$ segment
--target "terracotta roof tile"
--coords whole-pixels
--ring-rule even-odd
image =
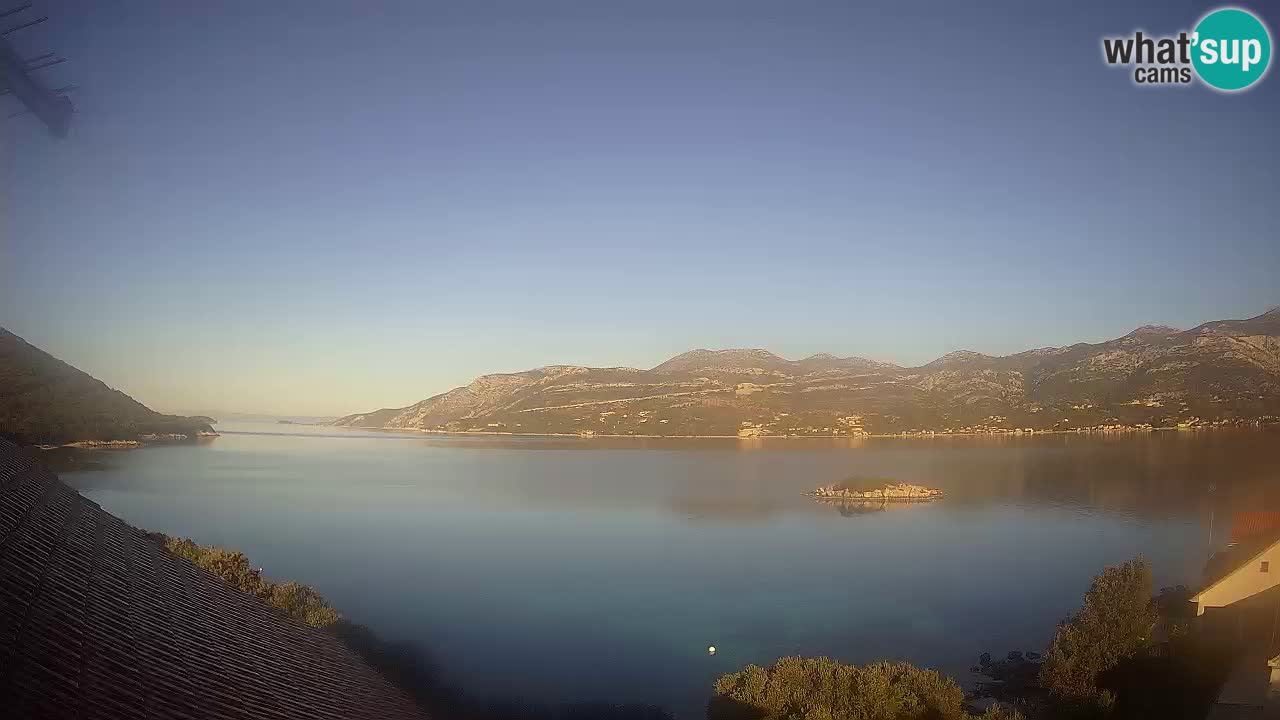
[[[1240,543],[1246,540],[1262,534],[1274,534],[1280,531],[1280,511],[1254,511],[1242,511],[1233,513],[1230,539],[1230,543]]]
[[[288,618],[183,559],[165,552],[146,533],[109,514],[21,454],[15,446],[0,439],[0,703],[6,717],[161,718],[423,718],[404,692],[393,686],[331,634]]]

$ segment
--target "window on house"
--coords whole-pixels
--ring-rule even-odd
[[[1264,573],[1269,572],[1269,561],[1261,561],[1260,568],[1260,572]]]

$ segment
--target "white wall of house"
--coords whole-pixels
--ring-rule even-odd
[[[1203,591],[1197,597],[1197,614],[1202,615],[1206,608],[1227,606],[1280,585],[1280,543],[1276,543],[1254,559],[1237,569],[1217,583]]]

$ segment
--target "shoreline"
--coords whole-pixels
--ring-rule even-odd
[[[215,432],[199,432],[193,436],[181,435],[156,435],[129,440],[83,440],[57,444],[39,443],[23,446],[47,452],[62,449],[97,450],[124,450],[155,446],[166,446],[192,444],[220,436]]]
[[[1173,431],[1180,432],[1238,430],[1255,430],[1280,427],[1280,423],[1247,422],[1241,423],[1179,427],[1118,428],[1104,429],[1083,428],[1077,429],[992,432],[927,431],[888,433],[784,435],[711,435],[564,433],[515,432],[488,430],[449,431],[417,428],[398,428],[363,426],[315,425],[308,426],[386,432],[417,433],[427,435],[466,436],[539,437],[591,439],[728,439],[746,441],[773,440],[838,439],[851,440],[896,438],[925,439],[956,437],[1030,437],[1044,435],[1121,435]]]
[[[888,433],[787,435],[694,435],[543,433],[488,430],[449,431],[414,428],[398,428],[291,423],[291,426],[357,430],[375,432],[446,436],[479,437],[603,439],[692,440],[734,440],[753,443],[761,441],[834,440],[856,441],[882,439],[999,438],[1072,435],[1108,435],[1117,436],[1143,433],[1208,431],[1259,430],[1280,427],[1280,423],[1249,422],[1245,423],[1179,427],[1048,430],[993,432],[927,431]],[[193,444],[209,441],[221,435],[205,433],[186,440],[164,439],[93,441],[76,441],[60,444],[34,444],[25,447],[45,452],[67,449],[80,450],[130,450],[151,447]],[[304,437],[306,433],[285,433]]]

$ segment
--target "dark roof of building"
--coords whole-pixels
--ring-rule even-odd
[[[187,561],[165,551],[143,531],[106,512],[22,454],[14,445],[0,438],[0,707],[6,717],[150,718],[423,718],[410,699],[328,632],[294,621]]]
[[[1280,530],[1275,530],[1256,533],[1239,542],[1231,544],[1214,554],[1206,564],[1201,585],[1202,590],[1207,589],[1236,571],[1280,540]]]

